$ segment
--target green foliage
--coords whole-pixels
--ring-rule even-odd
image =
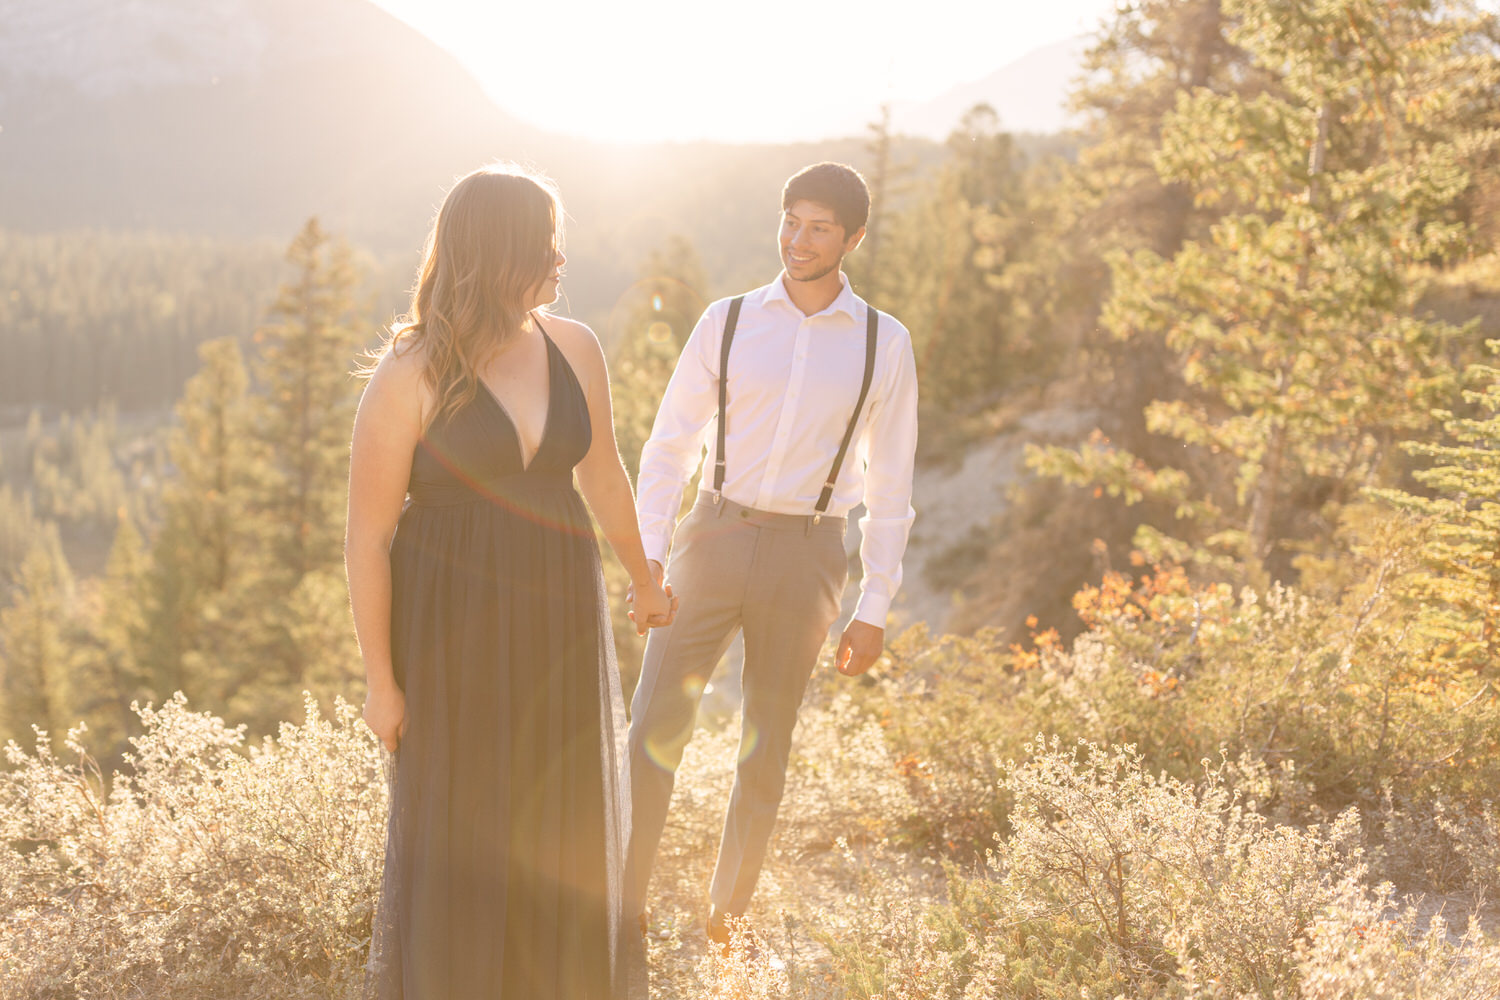
[[[351,372],[354,357],[368,338],[354,317],[356,274],[350,248],[330,237],[313,218],[288,247],[287,260],[294,276],[283,285],[271,310],[271,322],[256,331],[256,378],[263,395],[259,397],[257,433],[270,458],[258,503],[270,529],[270,555],[293,584],[309,571],[342,563],[341,517],[347,478],[348,436],[359,394]]]
[[[111,766],[127,748],[126,740],[136,721],[128,708],[133,701],[150,697],[150,688],[137,656],[146,626],[147,582],[150,559],[139,531],[130,517],[121,517],[103,576],[82,585],[77,634],[72,637],[73,659],[69,672],[75,695],[68,707],[67,721],[82,720],[90,733],[95,752]]]
[[[1026,174],[1011,136],[1001,131],[993,110],[982,105],[970,111],[949,140],[949,159],[905,211],[884,222],[879,261],[861,263],[858,250],[851,260],[853,278],[875,305],[898,316],[913,333],[925,420],[939,422],[993,400],[1028,374],[1046,370],[1065,345],[1047,342],[1057,319],[1061,267],[1048,239],[1055,234],[1054,207],[1044,192],[1049,179],[1042,170]]]
[[[1144,0],[1118,9],[1084,59],[1087,75],[1072,97],[1075,108],[1084,113],[1087,142],[1069,176],[1066,196],[1080,203],[1080,225],[1100,247],[1149,248],[1169,256],[1187,236],[1199,234],[1213,215],[1196,206],[1186,191],[1160,176],[1152,160],[1160,147],[1163,121],[1184,91],[1204,91],[1228,95],[1250,95],[1265,85],[1262,76],[1227,34],[1234,21],[1221,0]]]
[[[244,337],[268,302],[279,264],[274,245],[220,242],[161,234],[76,232],[36,235],[0,230],[0,328],[6,331],[9,364],[0,372],[0,398],[10,405],[80,411],[111,399],[126,411],[157,408],[176,395],[193,368],[193,352],[201,340],[232,335]]]
[[[616,434],[621,454],[634,479],[643,445],[648,438],[660,400],[686,340],[707,304],[705,275],[693,245],[681,236],[674,236],[651,252],[640,269],[638,280],[616,310],[624,319],[618,327],[612,321],[608,341]]]
[[[68,718],[71,650],[67,635],[74,616],[74,581],[53,528],[43,532],[22,561],[13,581],[14,596],[10,605],[0,610],[0,705],[0,738],[21,738],[35,726],[48,730]]]
[[[220,660],[225,668],[224,705],[263,733],[284,717],[290,693],[310,688],[322,698],[344,688],[357,666],[342,568],[343,524],[348,476],[348,437],[359,395],[350,369],[365,338],[355,317],[356,268],[348,246],[327,234],[314,219],[308,222],[286,251],[291,276],[280,290],[268,323],[257,331],[254,370],[258,391],[249,401],[253,441],[234,476],[246,475],[245,460],[253,462],[245,535],[253,547],[241,564],[244,574],[225,594],[219,612],[232,648],[216,642],[194,650],[204,666]]]
[[[178,690],[222,708],[241,683],[231,652],[243,646],[236,633],[245,616],[241,607],[252,598],[264,535],[253,512],[263,461],[252,422],[247,376],[237,341],[226,338],[207,342],[200,349],[201,369],[187,384],[168,445],[176,475],[163,488],[164,519],[154,542],[138,659],[146,673],[147,697],[165,697]]]
[[[1428,412],[1452,383],[1443,346],[1460,331],[1414,315],[1421,288],[1411,280],[1415,264],[1451,255],[1462,246],[1464,228],[1444,216],[1470,184],[1468,168],[1497,135],[1442,109],[1461,104],[1470,83],[1459,72],[1474,63],[1464,44],[1472,25],[1433,13],[1427,5],[1351,0],[1323,5],[1305,18],[1277,3],[1225,5],[1240,22],[1231,36],[1277,85],[1249,99],[1202,90],[1182,94],[1164,121],[1156,163],[1164,181],[1186,185],[1198,203],[1227,211],[1203,240],[1190,240],[1169,260],[1147,250],[1110,257],[1115,289],[1101,321],[1120,338],[1164,335],[1192,395],[1153,402],[1145,410],[1148,429],[1208,454],[1189,487],[1179,475],[1168,498],[1193,522],[1182,545],[1148,531],[1136,541],[1152,558],[1229,557],[1253,581],[1286,572],[1285,540],[1321,530],[1302,519],[1301,498],[1313,494],[1341,504],[1352,488],[1380,474],[1393,440],[1427,430]]]
[[[44,523],[37,515],[29,493],[17,493],[8,485],[0,485],[0,595],[8,594],[11,578],[35,543],[45,532]],[[55,539],[57,530],[54,524],[51,530]]]
[[[1425,530],[1422,567],[1406,584],[1422,614],[1419,627],[1440,647],[1441,655],[1492,672],[1500,663],[1500,369],[1476,365],[1467,370],[1468,379],[1478,387],[1463,394],[1477,413],[1467,418],[1442,409],[1435,412],[1453,444],[1411,440],[1402,446],[1410,453],[1428,459],[1430,466],[1413,474],[1433,495],[1424,496],[1397,490],[1377,491],[1377,495],[1420,518]],[[1490,341],[1491,350],[1500,352],[1500,341]]]
[[[133,463],[124,457],[128,442],[118,426],[113,406],[104,406],[97,414],[63,415],[52,434],[43,429],[38,410],[28,426],[27,437],[29,496],[34,498],[39,515],[66,525],[90,527],[113,526],[123,510],[138,512],[146,498],[134,487],[155,463],[150,455],[137,454]]]

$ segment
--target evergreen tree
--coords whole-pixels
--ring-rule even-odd
[[[0,739],[14,739],[29,746],[32,725],[50,731],[69,726],[69,669],[72,653],[67,638],[73,617],[73,580],[53,526],[49,526],[24,559],[14,579],[14,602],[0,611]]]
[[[1482,387],[1463,394],[1478,412],[1470,417],[1443,410],[1437,412],[1452,443],[1409,441],[1403,448],[1430,461],[1429,467],[1413,474],[1433,495],[1423,496],[1392,488],[1377,493],[1397,507],[1417,515],[1426,528],[1422,552],[1425,568],[1412,579],[1409,590],[1421,604],[1420,627],[1438,643],[1441,655],[1492,671],[1500,669],[1500,369],[1477,365],[1470,368],[1468,376]],[[1489,341],[1492,352],[1500,353],[1500,341]]]
[[[342,545],[348,471],[348,441],[359,393],[351,369],[366,338],[355,318],[354,292],[357,275],[348,246],[332,238],[312,219],[291,243],[286,256],[294,275],[280,290],[268,324],[257,331],[256,381],[263,395],[257,398],[254,433],[265,462],[251,505],[251,526],[262,541],[254,555],[253,580],[237,592],[231,627],[235,645],[221,654],[238,682],[230,700],[256,728],[268,728],[281,719],[274,692],[298,693],[310,684],[314,664],[326,651],[310,650],[292,634],[305,609],[297,606],[299,588],[312,572],[342,579]],[[341,603],[345,628],[349,628],[346,589]],[[255,691],[273,693],[270,699],[257,699]]]
[[[0,484],[0,603],[4,603],[14,575],[44,530],[44,524],[48,524],[37,517],[29,493],[18,494],[7,484]]]
[[[1028,213],[1020,159],[1009,135],[1001,131],[994,110],[982,104],[968,112],[948,141],[949,157],[924,197],[915,201],[890,227],[882,252],[879,306],[899,316],[912,332],[923,388],[923,410],[942,418],[993,400],[1022,369],[1030,341],[1031,289],[1002,275],[1025,258],[1038,231]]]
[[[259,505],[274,529],[270,551],[282,576],[292,587],[310,570],[341,566],[349,433],[359,395],[351,372],[355,357],[368,337],[354,319],[354,295],[357,276],[348,246],[331,238],[313,218],[291,243],[286,256],[295,276],[281,288],[267,324],[254,334],[258,350],[256,377],[263,396],[257,431],[270,459]]]
[[[153,693],[146,687],[135,656],[146,627],[146,586],[149,561],[142,537],[130,517],[122,514],[103,577],[86,585],[72,670],[74,697],[69,707],[70,714],[86,722],[92,734],[90,744],[98,759],[114,758],[128,749],[126,741],[136,719],[129,707],[132,701],[153,701]]]
[[[1216,214],[1198,206],[1185,186],[1162,178],[1153,161],[1161,145],[1161,127],[1182,93],[1205,89],[1217,93],[1249,96],[1263,87],[1263,79],[1228,35],[1233,24],[1222,0],[1142,0],[1120,5],[1084,58],[1084,80],[1072,96],[1073,109],[1084,114],[1086,145],[1070,178],[1069,196],[1081,204],[1081,226],[1093,241],[1105,246],[1146,247],[1168,256]]]
[[[1075,480],[1095,482],[1130,500],[1153,495],[1174,503],[1179,517],[1197,522],[1182,540],[1146,527],[1137,542],[1152,557],[1241,566],[1255,582],[1287,571],[1289,538],[1316,537],[1353,487],[1373,481],[1397,438],[1422,432],[1451,376],[1442,351],[1454,328],[1414,316],[1421,286],[1412,280],[1415,266],[1460,251],[1465,230],[1446,215],[1469,184],[1467,165],[1493,137],[1451,113],[1470,23],[1443,19],[1424,1],[1336,0],[1309,10],[1297,0],[1225,0],[1225,12],[1239,23],[1232,36],[1278,84],[1250,100],[1202,89],[1182,96],[1164,124],[1158,166],[1164,181],[1187,185],[1198,203],[1228,210],[1204,240],[1190,240],[1169,260],[1147,250],[1112,256],[1114,291],[1103,321],[1121,339],[1163,330],[1192,396],[1152,403],[1145,414],[1151,430],[1202,451],[1213,478],[1191,488],[1183,469],[1152,469],[1128,454],[1103,445],[1070,455],[1053,448],[1042,465]]]
[[[177,424],[170,436],[169,451],[176,473],[163,490],[164,521],[155,542],[148,585],[147,620],[137,659],[146,670],[143,682],[158,701],[180,690],[219,709],[240,682],[229,662],[238,646],[229,627],[241,616],[236,611],[250,604],[255,561],[265,535],[258,515],[252,509],[260,461],[251,416],[247,374],[238,344],[231,337],[207,342],[200,347],[201,370],[189,380],[176,410]],[[198,665],[190,672],[183,664],[190,658]]]
[[[705,275],[694,246],[683,236],[673,236],[650,253],[624,306],[624,329],[611,337],[610,361],[616,434],[622,457],[633,477],[658,406],[681,350],[707,303]]]

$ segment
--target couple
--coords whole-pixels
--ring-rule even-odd
[[[916,433],[916,376],[908,331],[855,297],[839,266],[862,239],[870,200],[863,180],[848,166],[822,162],[792,176],[783,191],[779,238],[782,273],[766,287],[709,306],[683,349],[641,459],[638,506],[615,445],[604,352],[587,326],[549,313],[561,277],[560,202],[546,181],[510,168],[483,169],[462,179],[446,197],[429,240],[408,320],[386,344],[360,405],[353,436],[346,554],[354,616],[369,685],[364,718],[394,757],[384,883],[371,946],[376,995],[409,1000],[618,1000],[644,996],[645,890],[703,685],[738,629],[745,633],[744,726],[738,769],[710,893],[709,938],[723,943],[730,921],[746,912],[776,816],[799,702],[839,607],[846,579],[845,512],[864,501],[862,598],[838,645],[838,670],[859,675],[877,660],[911,522],[910,490]],[[649,638],[627,734],[590,511],[631,577],[632,620]],[[703,461],[694,508],[677,524],[683,489]]]

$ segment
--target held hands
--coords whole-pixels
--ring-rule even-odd
[[[839,672],[846,676],[858,676],[869,670],[879,658],[883,650],[884,629],[858,620],[852,620],[843,632],[835,659],[835,664]]]
[[[627,592],[627,600],[632,606],[628,614],[636,626],[638,635],[645,635],[649,628],[666,626],[672,623],[678,608],[679,600],[673,593],[670,584],[663,587],[662,583],[664,574],[662,564],[655,560],[648,560],[651,575],[651,579],[633,582]]]
[[[362,714],[364,721],[388,751],[395,752],[406,729],[405,704],[404,693],[397,687],[393,686],[386,690],[372,690],[367,693]]]

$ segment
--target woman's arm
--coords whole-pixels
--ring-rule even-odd
[[[650,627],[671,624],[676,602],[661,587],[645,556],[631,486],[619,453],[613,427],[612,406],[606,361],[598,340],[587,325],[554,317],[552,323],[560,335],[556,338],[584,387],[590,416],[592,443],[587,455],[576,468],[581,491],[605,537],[631,578],[634,608],[631,614],[640,635]]]
[[[405,697],[396,683],[391,658],[391,579],[390,546],[405,499],[413,452],[420,435],[424,400],[428,395],[414,350],[399,356],[393,349],[381,360],[364,391],[355,420],[351,449],[349,494],[345,544],[345,561],[356,633],[365,668],[367,688],[363,719],[389,750],[395,750],[405,729]]]

